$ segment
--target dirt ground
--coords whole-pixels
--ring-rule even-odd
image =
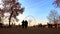
[[[43,28],[33,27],[25,28],[17,27],[14,27],[10,28],[0,28],[0,34],[59,34],[60,32],[60,28],[56,29],[57,28]]]

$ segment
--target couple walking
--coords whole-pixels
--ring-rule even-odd
[[[27,20],[23,20],[22,23],[22,28],[27,28],[28,26],[28,21]]]

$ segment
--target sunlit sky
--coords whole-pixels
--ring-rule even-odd
[[[36,19],[37,23],[40,23],[45,24],[47,21],[48,23],[48,21],[47,17],[51,10],[57,10],[59,13],[59,8],[54,7],[54,5],[52,3],[55,1],[53,0],[19,0],[19,2],[23,5],[21,6],[25,7],[25,10],[23,14],[21,15],[25,17],[29,15],[35,16],[33,17]]]
[[[49,21],[48,20],[47,17],[51,10],[57,10],[59,14],[60,14],[59,10],[60,12],[59,8],[54,7],[54,5],[52,3],[55,1],[53,0],[20,0],[17,2],[20,2],[23,8],[24,6],[25,10],[24,11],[22,15],[21,13],[18,17],[18,18],[20,21],[19,22],[23,20],[24,18],[25,20],[25,17],[30,15],[34,17],[35,18],[32,18],[36,20],[36,24],[40,23],[45,24]]]

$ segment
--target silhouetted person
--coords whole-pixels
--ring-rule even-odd
[[[37,26],[42,28],[42,24],[40,24]]]
[[[57,24],[54,24],[55,28],[57,28]]]
[[[29,21],[25,20],[25,28],[29,27],[28,26],[28,22]]]
[[[22,24],[22,28],[24,28],[25,23],[23,19]]]
[[[0,22],[0,28],[4,27],[3,26],[2,22],[1,24]]]
[[[48,28],[52,28],[52,24],[49,24],[48,22]]]
[[[27,28],[28,27],[28,23],[26,19],[25,22],[23,19],[22,24],[22,28]]]

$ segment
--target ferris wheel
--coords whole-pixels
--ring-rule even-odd
[[[31,15],[29,15],[27,16],[23,19],[28,21],[28,26],[34,26],[36,23],[36,19]]]

